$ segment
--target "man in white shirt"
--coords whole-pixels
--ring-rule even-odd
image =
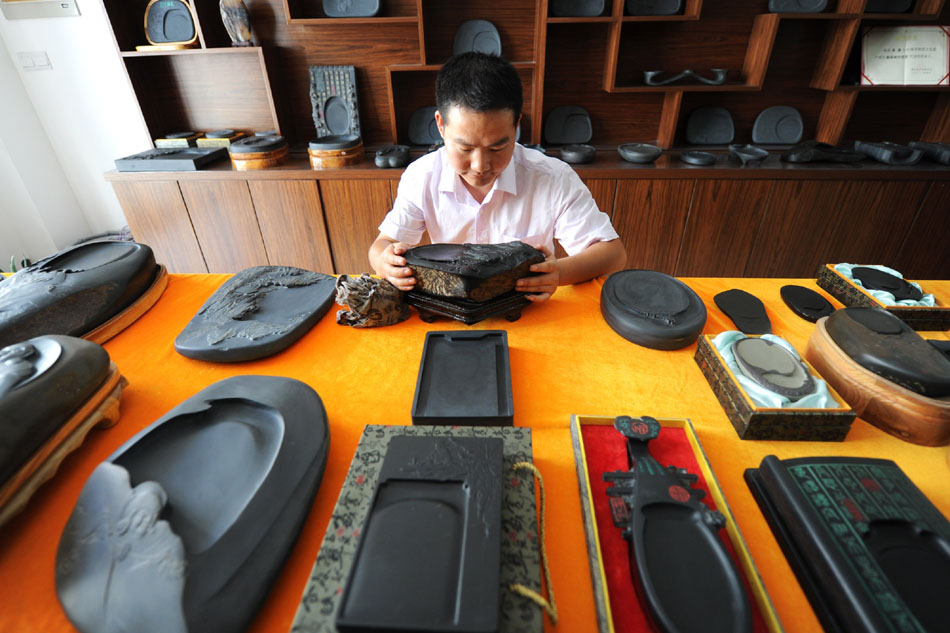
[[[627,258],[625,250],[607,215],[599,210],[586,186],[568,164],[516,144],[516,130],[521,118],[522,85],[515,69],[501,57],[469,52],[449,59],[436,79],[437,110],[435,117],[445,146],[409,164],[401,179],[394,206],[379,227],[380,233],[369,250],[369,260],[376,273],[406,292],[417,282],[402,255],[428,231],[432,243],[498,243],[519,240],[541,249],[548,259],[530,268],[536,274],[517,281],[517,289],[528,293],[527,298],[534,301],[547,300],[559,285],[573,284],[623,269]],[[555,238],[569,255],[562,259],[553,256]]]

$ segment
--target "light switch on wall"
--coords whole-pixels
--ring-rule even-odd
[[[52,66],[46,51],[35,51],[33,52],[18,52],[17,56],[21,66],[25,70],[31,71],[44,70],[50,70]]]

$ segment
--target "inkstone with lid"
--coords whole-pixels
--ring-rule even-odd
[[[942,398],[950,395],[950,360],[897,317],[882,308],[850,307],[837,311],[828,317],[825,326],[829,335],[836,345],[857,363],[866,369],[912,391],[931,398]]]
[[[679,349],[691,344],[697,339],[706,322],[706,308],[697,294],[683,282],[663,273],[649,270],[631,269],[612,274],[604,284],[601,295],[601,310],[605,320],[612,329],[629,341],[648,348],[667,350]]]
[[[815,391],[815,383],[807,367],[784,347],[772,341],[756,338],[746,338],[734,343],[733,350],[736,361],[742,373],[757,384],[773,392],[792,398],[800,398]]]

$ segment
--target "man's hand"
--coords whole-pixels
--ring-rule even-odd
[[[402,256],[410,246],[401,242],[391,242],[378,254],[378,265],[376,269],[377,274],[384,278],[402,291],[410,291],[416,283],[413,271],[406,264],[406,260]]]
[[[545,261],[531,266],[530,271],[534,273],[541,273],[536,275],[519,279],[516,284],[516,289],[530,294],[525,295],[527,299],[533,302],[542,302],[550,298],[557,288],[559,284],[560,275],[557,260],[553,254],[547,247],[542,245],[537,247],[545,256]]]

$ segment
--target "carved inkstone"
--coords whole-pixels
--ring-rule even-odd
[[[503,440],[496,437],[402,437],[392,437],[385,455],[371,508],[361,531],[361,536],[336,619],[336,628],[343,633],[358,631],[455,631],[471,633],[496,633],[499,625],[499,583],[501,563],[501,523],[503,487]]]
[[[630,543],[630,568],[633,581],[656,630],[666,633],[751,633],[753,629],[751,609],[741,576],[718,534],[726,522],[724,516],[702,502],[705,492],[692,486],[698,477],[674,466],[662,467],[650,453],[649,442],[658,436],[661,427],[654,418],[621,416],[615,419],[614,427],[627,438],[628,471],[605,472],[602,479],[614,485],[606,489],[613,523]]]
[[[7,481],[65,421],[93,395],[109,374],[110,362],[108,353],[98,344],[69,336],[51,335],[35,338],[3,348],[0,352],[0,453],[0,485]]]
[[[45,334],[61,334],[81,336],[107,321],[135,302],[150,286],[158,271],[151,249],[146,244],[104,241],[87,243],[66,249],[19,271],[0,286],[0,347]]]
[[[830,315],[836,308],[822,295],[806,287],[795,285],[786,285],[781,287],[780,294],[787,306],[798,316],[811,322],[816,322],[819,318]]]
[[[762,301],[755,296],[745,291],[738,289],[730,289],[714,296],[714,301],[719,309],[734,322],[738,329],[747,334],[768,334],[772,332],[771,322],[768,316]]]
[[[318,395],[307,384],[288,378],[264,376],[238,376],[215,383],[179,405],[123,445],[95,469],[84,486],[60,539],[56,564],[56,590],[68,619],[82,633],[195,633],[199,632],[236,633],[245,630],[278,574],[308,514],[323,473],[330,444],[326,413]]]
[[[483,302],[513,290],[517,280],[530,274],[529,269],[532,264],[543,262],[545,258],[541,251],[519,241],[500,244],[434,244],[410,248],[404,255],[408,266],[412,269],[417,279],[416,290],[441,297],[451,297]]]
[[[225,282],[206,302],[175,340],[175,349],[185,357],[216,362],[238,362],[266,357],[282,351],[298,340],[317,323],[333,304],[336,279],[328,275],[287,266],[262,266],[245,269]]]
[[[853,278],[859,280],[865,288],[872,290],[879,290],[888,292],[893,295],[895,300],[899,301],[904,300],[920,301],[923,297],[922,291],[902,278],[877,269],[869,267],[857,266],[852,269],[851,273]]]

